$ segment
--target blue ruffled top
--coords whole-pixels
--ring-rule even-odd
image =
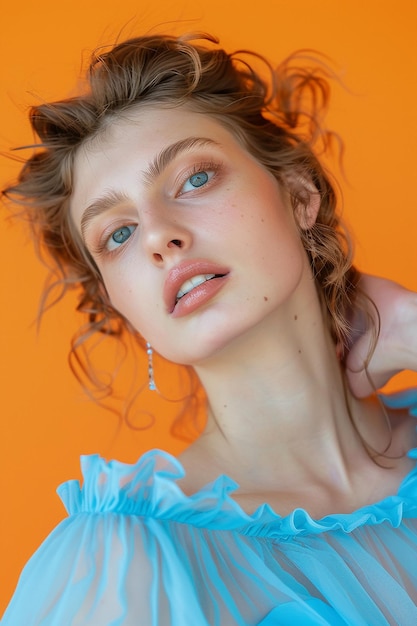
[[[1,622],[2,626],[218,626],[294,626],[382,626],[387,625],[416,626],[417,620],[417,466],[403,480],[397,494],[347,514],[334,514],[315,521],[304,509],[297,509],[287,516],[279,516],[266,503],[251,514],[246,514],[230,495],[239,487],[232,479],[222,476],[192,496],[186,496],[175,482],[185,475],[181,464],[165,451],[153,450],[143,455],[135,465],[129,465],[114,461],[107,463],[97,455],[82,457],[83,487],[76,481],[66,482],[57,489],[69,515],[50,535],[26,565],[13,598]],[[417,416],[417,389],[383,398],[387,405],[394,408],[409,407],[411,414]],[[417,448],[408,453],[417,459]]]

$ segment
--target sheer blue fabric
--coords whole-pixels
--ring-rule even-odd
[[[1,622],[2,626],[215,626],[219,625],[234,626],[352,626],[387,625],[416,626],[417,619],[417,467],[404,479],[397,494],[348,514],[334,514],[315,521],[305,510],[297,509],[283,518],[266,505],[261,506],[250,516],[230,497],[238,485],[224,475],[191,497],[185,496],[175,482],[185,474],[180,464],[172,455],[154,449],[142,456],[134,466],[114,461],[107,463],[98,456],[82,457],[83,487],[76,480],[65,483],[57,490],[70,515],[51,534],[26,565],[13,598]],[[417,416],[417,389],[383,398],[390,407],[409,407],[412,414]],[[408,454],[417,459],[417,449]]]

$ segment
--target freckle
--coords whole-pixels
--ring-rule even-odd
[[[266,296],[264,296],[264,301],[268,301],[268,297]]]
[[[295,321],[299,318],[298,317],[297,315],[294,315],[294,319]]]

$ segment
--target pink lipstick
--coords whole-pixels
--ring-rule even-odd
[[[184,262],[170,270],[164,285],[164,301],[168,312],[174,317],[179,317],[191,313],[211,299],[222,288],[229,273],[229,269],[206,260],[195,259],[193,260]]]

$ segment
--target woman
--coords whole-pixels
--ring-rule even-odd
[[[229,55],[213,46],[192,43],[189,39],[157,36],[133,39],[96,58],[90,67],[88,91],[76,98],[35,108],[31,122],[42,143],[7,196],[28,205],[29,216],[67,285],[81,285],[80,309],[89,314],[90,332],[140,334],[138,341],[147,349],[150,388],[158,384],[152,361],[153,349],[171,361],[193,367],[207,395],[207,424],[201,436],[177,460],[162,451],[149,451],[134,466],[83,457],[84,488],[70,481],[59,490],[71,516],[56,528],[27,566],[2,624],[187,625],[242,624],[416,624],[417,576],[413,562],[417,543],[417,475],[410,449],[417,446],[415,426],[407,410],[417,399],[412,392],[380,401],[359,399],[401,367],[416,367],[415,298],[391,283],[361,276],[352,265],[350,248],[336,211],[336,195],[329,177],[314,153],[332,142],[319,123],[327,98],[327,82],[319,72],[285,63],[265,83],[250,65],[262,61],[254,55]],[[382,321],[379,343],[374,353],[378,315],[369,294],[379,309]]]

